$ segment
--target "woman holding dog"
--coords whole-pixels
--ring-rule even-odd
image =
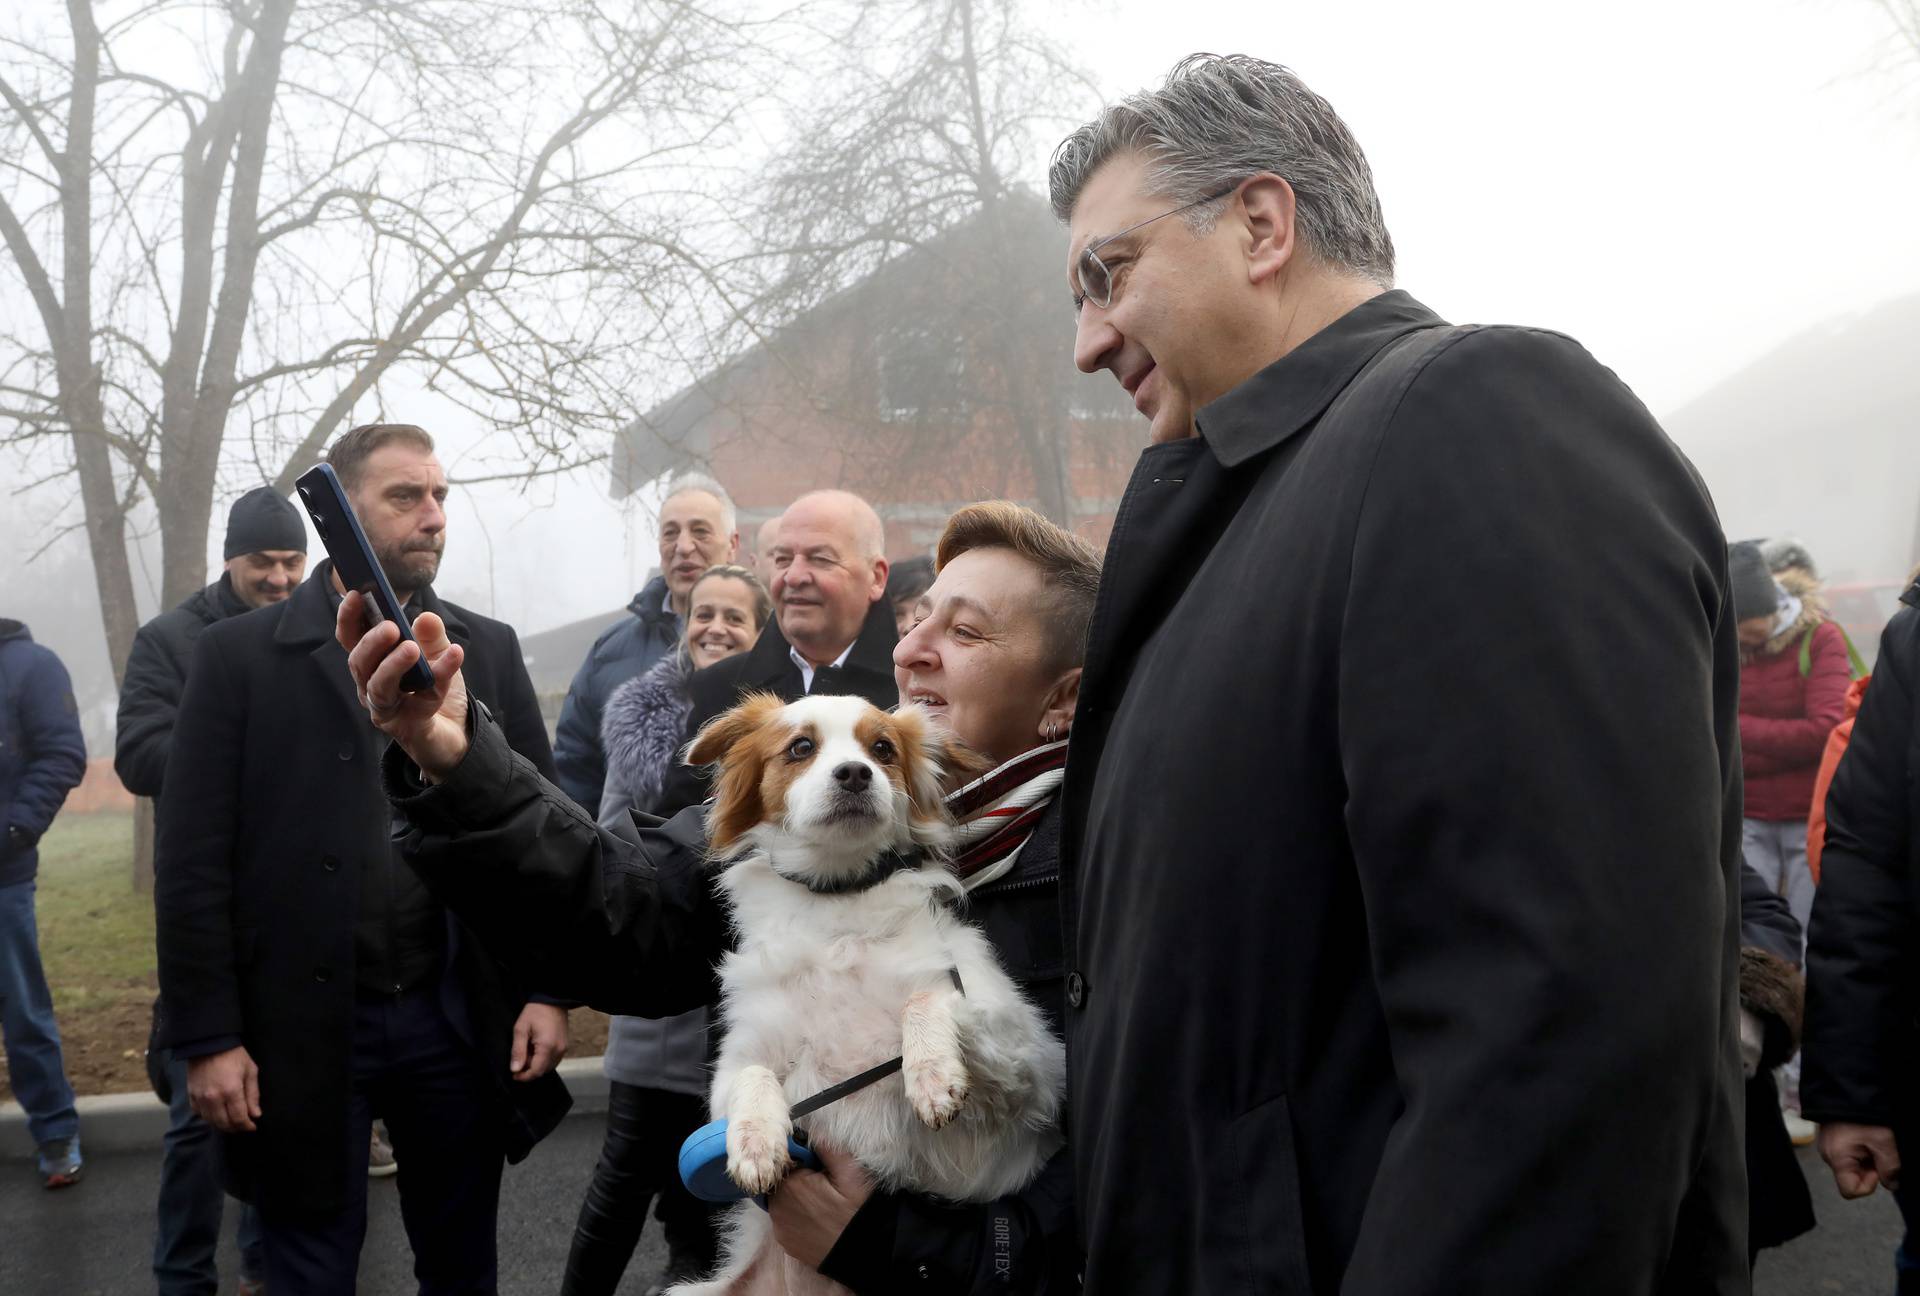
[[[937,548],[937,578],[917,603],[894,657],[902,704],[920,704],[996,767],[951,793],[947,803],[961,829],[953,867],[969,891],[969,916],[990,940],[1006,969],[1060,1033],[1065,965],[1059,922],[1059,813],[1055,795],[1062,780],[1085,643],[1099,578],[1099,556],[1091,546],[1030,510],[1001,501],[964,507],[950,519]],[[822,1146],[823,1171],[792,1172],[769,1199],[775,1236],[785,1251],[860,1294],[907,1291],[1051,1291],[1071,1289],[1075,1271],[1070,1157],[1063,1149],[1023,1192],[989,1203],[956,1205],[913,1194],[878,1192],[858,1164]]]
[[[661,1019],[620,1015],[612,1018],[603,1066],[610,1083],[606,1138],[577,1221],[560,1296],[613,1296],[631,1259],[651,1204],[663,1227],[669,1251],[662,1286],[710,1272],[717,1261],[717,1209],[687,1193],[677,1174],[680,1141],[705,1122],[710,1010],[705,1006]],[[602,823],[616,823],[652,807],[677,756],[692,706],[685,682],[692,672],[751,649],[772,613],[768,593],[752,571],[723,563],[708,568],[689,590],[684,634],[678,646],[643,674],[621,684],[607,699],[600,726],[607,773],[599,812]]]
[[[461,653],[432,622],[416,623],[417,650],[384,626],[363,633],[352,596],[342,610],[340,637],[376,725],[396,739],[383,768],[405,855],[490,950],[546,993],[652,1017],[675,1015],[708,1001],[713,963],[728,946],[728,929],[706,869],[704,823],[696,807],[657,827],[631,820],[593,831],[531,771],[514,762],[490,716],[470,713],[457,675]],[[1058,1031],[1065,995],[1059,911],[1059,788],[1099,573],[1096,550],[1028,509],[990,502],[956,512],[938,545],[938,572],[894,658],[902,700],[922,706],[996,766],[948,797],[962,831],[955,866],[968,888],[970,913],[1009,971]],[[792,1172],[770,1196],[775,1234],[786,1252],[858,1292],[1069,1290],[1076,1271],[1070,1158],[1063,1151],[1020,1193],[993,1202],[956,1205],[910,1194],[876,1192],[858,1165],[822,1146],[823,1172]],[[433,694],[401,694],[399,674],[423,652],[439,683]]]

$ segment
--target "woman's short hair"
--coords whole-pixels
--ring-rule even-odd
[[[756,631],[763,630],[772,613],[771,598],[765,586],[751,570],[743,566],[732,564],[717,564],[708,568],[698,577],[689,591],[689,610],[691,609],[692,597],[702,583],[711,578],[722,577],[737,580],[747,585],[752,593],[754,624]]]
[[[952,514],[936,548],[936,570],[941,570],[960,555],[974,549],[1005,548],[1031,564],[1041,573],[1050,604],[1043,619],[1057,670],[1083,665],[1089,628],[1099,585],[1101,556],[1092,545],[1029,508],[1006,501],[988,501],[967,506]]]

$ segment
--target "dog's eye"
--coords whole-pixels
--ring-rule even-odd
[[[884,738],[879,738],[872,744],[871,751],[876,758],[884,762],[890,762],[895,758],[896,750],[892,742]]]
[[[804,760],[810,756],[816,747],[812,739],[800,736],[792,741],[786,751],[787,759],[794,761]]]

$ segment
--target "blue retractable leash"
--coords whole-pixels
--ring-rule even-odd
[[[678,1172],[690,1194],[712,1204],[739,1201],[746,1193],[727,1175],[727,1120],[723,1118],[705,1124],[685,1140],[679,1153]],[[830,1104],[903,1069],[903,1059],[898,1056],[815,1094],[795,1105],[790,1114],[794,1122]],[[805,1131],[796,1128],[789,1137],[789,1154],[795,1164],[809,1169],[821,1169],[821,1162],[805,1141]],[[764,1209],[767,1203],[763,1195],[754,1199]]]

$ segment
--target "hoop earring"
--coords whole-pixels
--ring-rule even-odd
[[[1057,722],[1049,721],[1046,728],[1045,736],[1047,742],[1051,743],[1057,740]]]

